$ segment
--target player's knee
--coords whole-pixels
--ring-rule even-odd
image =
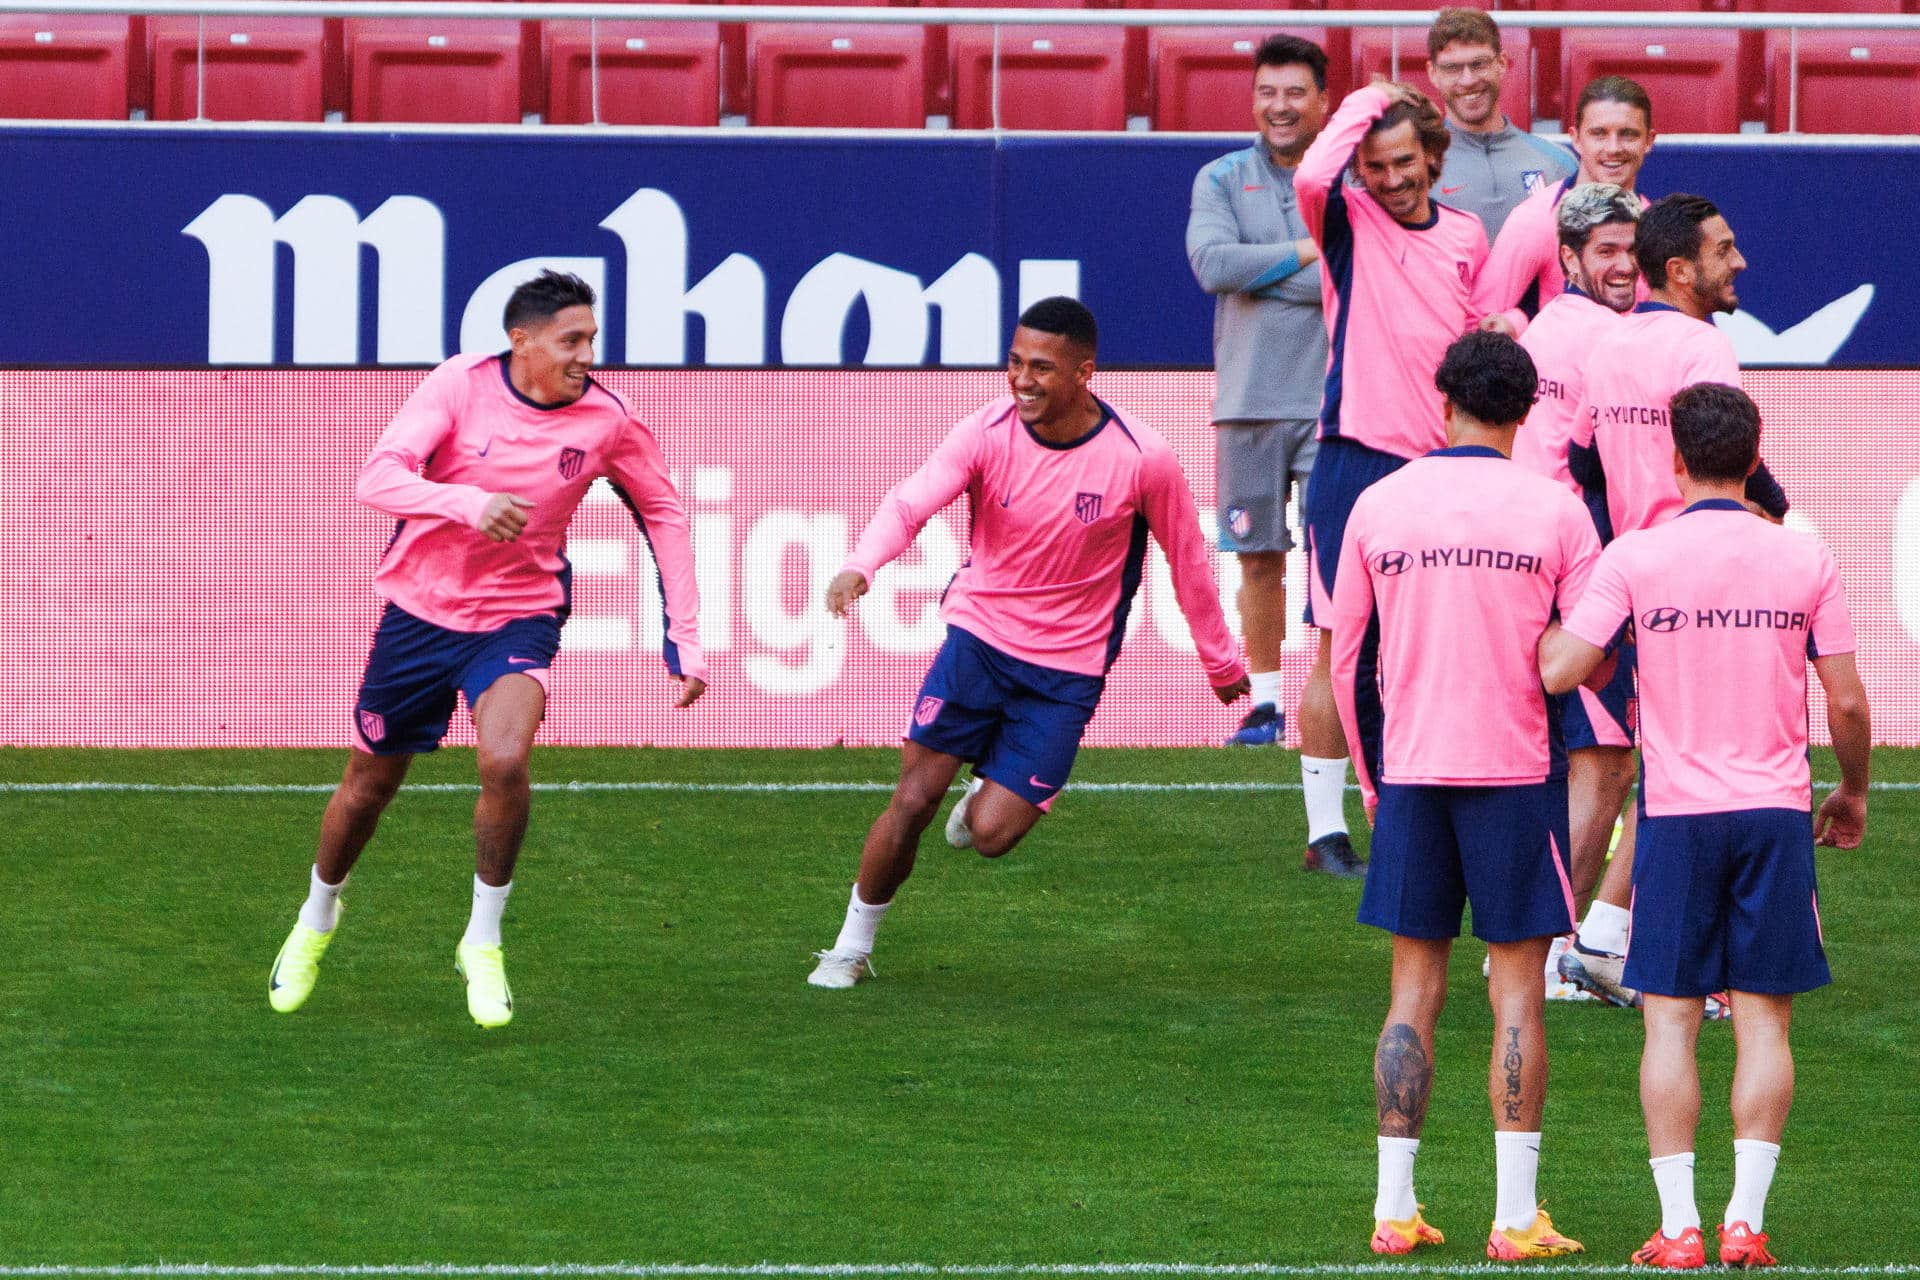
[[[925,786],[912,779],[902,779],[893,796],[892,807],[898,819],[916,832],[923,830],[932,822],[947,791]]]
[[[397,794],[403,774],[375,768],[349,768],[340,785],[337,794],[341,801],[361,816],[377,817]]]
[[[1269,592],[1282,589],[1285,578],[1285,556],[1278,553],[1242,553],[1239,558],[1243,586],[1258,592]]]
[[[1001,829],[990,829],[984,830],[972,829],[973,848],[982,856],[988,858],[998,858],[1011,851],[1024,835],[1024,831],[1017,831]]]
[[[526,793],[530,788],[529,760],[525,754],[515,751],[494,750],[482,747],[478,760],[478,773],[481,786],[485,790],[498,793]]]

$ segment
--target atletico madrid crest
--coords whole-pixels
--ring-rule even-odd
[[[580,472],[585,459],[584,451],[574,448],[564,448],[559,455],[558,468],[563,478],[570,480],[575,479]]]
[[[1099,518],[1101,512],[1103,499],[1102,494],[1081,492],[1076,494],[1074,512],[1077,518],[1084,524],[1091,524]]]
[[[381,714],[361,707],[357,712],[359,725],[363,738],[371,744],[380,742],[385,736],[384,718]]]
[[[939,697],[929,695],[921,697],[915,710],[914,719],[917,726],[924,727],[932,722],[938,715],[944,704],[944,700]]]

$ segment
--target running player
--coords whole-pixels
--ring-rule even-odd
[[[1100,400],[1090,388],[1098,342],[1094,318],[1080,302],[1059,296],[1035,303],[1021,315],[1008,356],[1009,394],[962,419],[923,465],[887,496],[826,593],[826,608],[840,617],[869,589],[876,571],[906,549],[931,516],[965,493],[971,516],[970,553],[943,596],[941,614],[949,630],[916,699],[903,746],[901,777],[889,805],[869,830],[841,932],[807,979],[815,987],[848,988],[870,975],[875,932],[914,865],[919,840],[964,761],[974,761],[974,777],[946,823],[949,842],[993,858],[1007,853],[1032,828],[1067,782],[1080,739],[1122,642],[1150,531],[1168,556],[1177,600],[1190,625],[1209,683],[1224,704],[1248,693],[1249,682],[1227,627],[1191,492],[1173,452],[1151,428]]]
[[[1515,209],[1493,242],[1482,280],[1487,302],[1497,310],[1483,319],[1482,326],[1522,334],[1530,320],[1566,287],[1568,279],[1562,267],[1555,211],[1562,198],[1576,186],[1605,182],[1634,193],[1639,173],[1654,142],[1651,101],[1643,87],[1627,77],[1605,76],[1588,83],[1576,103],[1572,141],[1580,166],[1574,177],[1541,188]]]
[[[1331,342],[1320,413],[1320,447],[1304,504],[1310,593],[1305,620],[1321,628],[1316,658],[1301,699],[1302,777],[1310,823],[1306,867],[1354,877],[1365,873],[1350,844],[1342,808],[1347,763],[1334,719],[1326,624],[1347,514],[1365,487],[1447,441],[1430,380],[1451,340],[1473,326],[1481,313],[1470,292],[1486,254],[1486,237],[1479,220],[1430,198],[1452,138],[1437,108],[1415,89],[1382,82],[1350,93],[1302,159],[1294,178],[1301,213],[1323,256],[1322,305]],[[1376,741],[1379,725],[1363,714],[1363,741]],[[1372,669],[1369,649],[1361,655],[1362,671]],[[1351,171],[1360,185],[1345,184]]]
[[[1549,709],[1538,676],[1536,649],[1553,611],[1577,598],[1600,547],[1583,505],[1562,486],[1509,463],[1516,430],[1534,402],[1538,378],[1526,351],[1505,335],[1473,332],[1451,345],[1433,380],[1443,399],[1449,445],[1411,463],[1360,494],[1347,523],[1332,608],[1334,690],[1370,818],[1377,818],[1358,919],[1393,934],[1391,1000],[1375,1056],[1379,1170],[1372,1249],[1397,1255],[1443,1239],[1420,1215],[1411,1177],[1432,1083],[1435,1029],[1446,992],[1449,954],[1470,900],[1475,935],[1488,942],[1494,1033],[1487,1087],[1495,1128],[1497,1203],[1486,1254],[1500,1262],[1581,1252],[1538,1207],[1536,1184],[1547,1071],[1541,971],[1551,940],[1572,927],[1573,907],[1567,881],[1564,787],[1550,783]],[[1377,757],[1361,737],[1359,707],[1370,700],[1384,704],[1384,736]],[[1362,638],[1371,630],[1378,634],[1381,678],[1371,683],[1357,674]]]
[[[1675,1270],[1702,1266],[1705,1248],[1693,1189],[1694,1141],[1701,1098],[1695,1049],[1704,996],[1729,989],[1736,1044],[1733,1086],[1735,1188],[1719,1228],[1719,1261],[1740,1267],[1773,1265],[1762,1215],[1794,1089],[1788,1031],[1794,995],[1828,983],[1815,884],[1814,844],[1857,848],[1864,832],[1870,764],[1870,713],[1854,659],[1854,637],[1833,556],[1816,538],[1758,520],[1747,508],[1747,480],[1758,465],[1759,414],[1743,391],[1704,383],[1676,393],[1669,405],[1682,512],[1657,527],[1625,533],[1607,548],[1569,619],[1542,639],[1540,669],[1548,689],[1562,690],[1587,677],[1625,627],[1637,633],[1644,777],[1625,981],[1642,993],[1646,1038],[1639,1080],[1663,1223],[1632,1260]],[[1826,695],[1830,732],[1843,779],[1814,816],[1811,812],[1806,669],[1809,657]]]
[[[373,581],[386,600],[353,712],[354,750],[323,817],[308,897],[270,972],[271,1007],[289,1013],[307,1001],[340,916],[340,890],[417,754],[436,750],[463,695],[476,728],[481,792],[474,814],[476,868],[470,921],[454,955],[472,1018],[483,1027],[504,1026],[513,1015],[499,931],[530,809],[529,758],[568,608],[570,575],[562,548],[572,515],[597,477],[615,480],[639,520],[659,565],[667,617],[665,659],[681,687],[677,705],[690,706],[707,687],[697,625],[698,602],[687,519],[653,435],[621,400],[589,377],[596,331],[593,289],[577,277],[548,271],[516,288],[503,313],[511,348],[498,356],[458,355],[429,374],[389,424],[360,473],[355,496],[400,521]]]

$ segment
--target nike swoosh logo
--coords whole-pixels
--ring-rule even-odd
[[[1267,188],[1263,185],[1244,185],[1243,191],[1248,192],[1261,191]]]
[[[1049,790],[1055,789],[1052,785],[1037,778],[1038,777],[1030,774],[1029,784],[1037,788]]]
[[[1010,502],[1010,494],[1003,496],[999,503],[1000,506],[1004,509],[1008,507]]]
[[[1441,195],[1449,195],[1454,194],[1464,189],[1464,185],[1452,187],[1441,187]]]
[[[276,958],[275,966],[270,976],[270,990],[279,990],[282,984],[278,981],[278,974],[281,961],[280,958]]]
[[[489,437],[487,444],[476,452],[476,456],[481,457],[486,457],[490,449],[493,437]]]
[[[510,663],[518,663],[532,665],[537,664],[537,659],[522,657],[510,656],[506,659]]]

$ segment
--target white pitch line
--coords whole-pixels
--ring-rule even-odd
[[[890,793],[896,784],[882,781],[819,781],[710,783],[666,781],[575,781],[532,783],[535,793],[726,793],[749,794],[856,793]],[[100,793],[242,795],[325,794],[334,791],[336,783],[258,783],[202,784],[76,780],[52,782],[0,782],[0,794],[67,794]],[[1256,793],[1301,791],[1299,782],[1108,782],[1070,783],[1067,790],[1076,793]],[[472,794],[479,790],[475,783],[418,783],[404,785],[404,792]],[[1920,782],[1871,782],[1873,791],[1920,791]],[[1822,791],[1839,784],[1816,780],[1814,788]],[[1345,790],[1357,791],[1351,783]]]
[[[331,1264],[158,1264],[0,1266],[0,1277],[157,1277],[257,1277],[312,1276],[353,1278],[408,1277],[533,1277],[580,1280],[599,1277],[620,1280],[680,1280],[684,1278],[749,1278],[970,1277],[1080,1277],[1189,1276],[1216,1277],[1310,1277],[1352,1275],[1429,1275],[1471,1277],[1524,1274],[1530,1269],[1486,1262],[1411,1267],[1397,1263],[1283,1265],[1260,1263],[931,1264],[787,1264],[770,1262],[744,1265],[712,1264],[424,1264],[347,1265]],[[1829,1267],[1784,1265],[1769,1269],[1775,1275],[1834,1276],[1920,1276],[1920,1264],[1866,1264]],[[1645,1276],[1645,1269],[1622,1265],[1574,1264],[1554,1266],[1553,1275]]]

